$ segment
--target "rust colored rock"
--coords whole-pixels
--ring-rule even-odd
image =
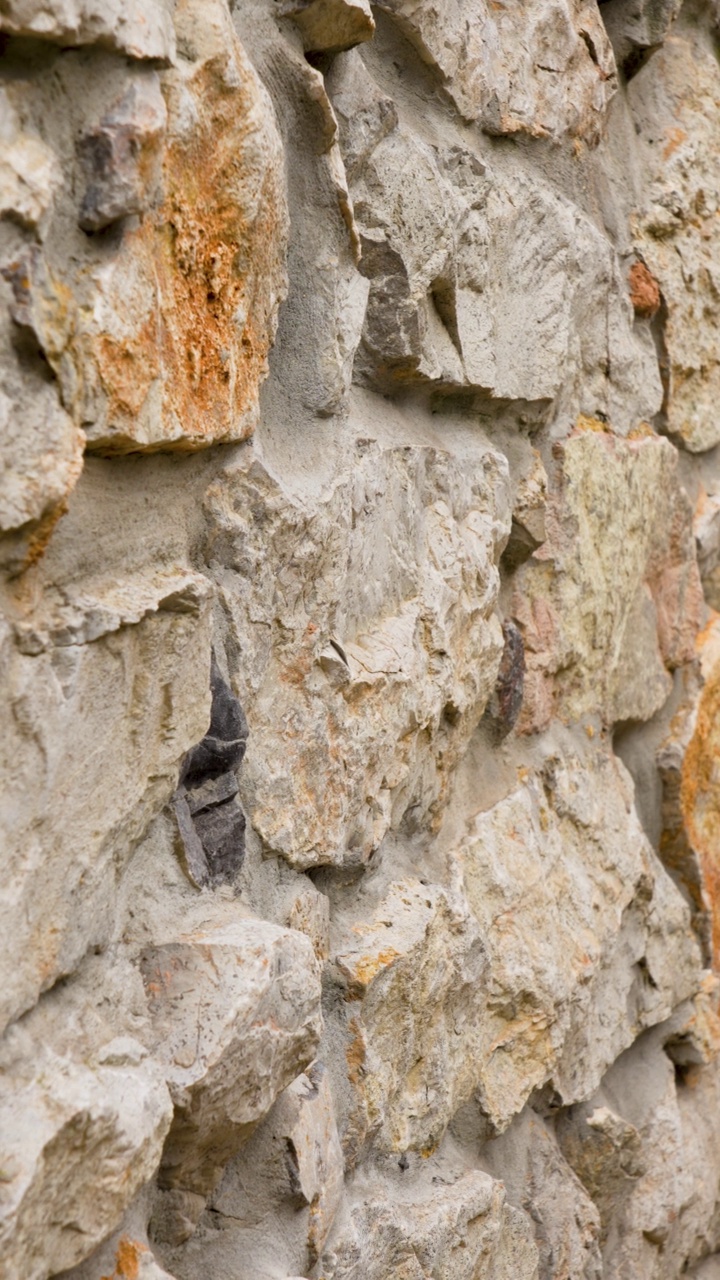
[[[652,318],[657,312],[660,306],[661,300],[659,285],[644,263],[636,261],[630,269],[629,275],[630,297],[636,315],[642,318]]]

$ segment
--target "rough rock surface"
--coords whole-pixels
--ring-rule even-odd
[[[720,626],[719,222],[720,5],[706,0],[165,0],[0,0],[0,1222],[0,1277],[19,1280],[715,1280],[720,1274]]]

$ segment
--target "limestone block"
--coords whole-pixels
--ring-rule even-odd
[[[278,306],[286,291],[285,260],[287,225],[282,151],[270,100],[238,40],[225,1],[182,0],[175,8],[175,22],[184,55],[176,67],[161,73],[162,102],[154,72],[136,69],[119,101],[109,77],[107,105],[86,121],[79,142],[79,221],[90,233],[123,219],[96,244],[79,235],[76,251],[68,255],[62,238],[54,240],[45,262],[20,258],[17,268],[26,284],[28,324],[60,380],[64,406],[86,431],[89,446],[107,453],[170,448],[187,450],[245,438],[255,427],[258,389],[267,371],[267,355],[274,336]],[[61,72],[61,84],[70,99],[80,69],[73,65]]]
[[[76,1011],[60,996],[48,1018],[44,1000],[20,1025],[10,1029],[0,1047],[3,1071],[0,1089],[0,1169],[0,1253],[6,1280],[42,1280],[82,1261],[117,1224],[133,1197],[158,1167],[173,1108],[162,1071],[133,1036],[116,1037],[105,1046],[95,1010],[81,1002]],[[113,982],[104,984],[107,995]]]
[[[91,44],[99,44],[135,58],[170,60],[175,54],[175,40],[172,21],[172,5],[166,0],[107,0],[55,0],[49,5],[46,0],[7,0],[0,15],[0,31],[11,35],[37,37],[67,46]]]
[[[407,880],[394,884],[371,920],[356,924],[344,947],[333,958],[333,965],[346,1002],[348,1045],[346,1052],[350,1081],[356,1091],[356,1112],[345,1141],[354,1147],[353,1128],[363,1140],[367,1132],[384,1151],[431,1150],[438,1144],[455,1110],[472,1095],[480,1080],[485,1042],[487,963],[486,949],[475,922],[451,903],[440,887]]]
[[[343,1160],[337,1133],[332,1096],[324,1066],[316,1062],[281,1094],[267,1118],[228,1166],[210,1202],[211,1214],[207,1215],[183,1255],[183,1265],[201,1267],[209,1280],[222,1276],[232,1259],[242,1259],[242,1275],[265,1275],[269,1259],[268,1244],[272,1242],[272,1262],[281,1274],[295,1270],[310,1274],[326,1241],[343,1194]]]
[[[685,1078],[677,1077],[672,1064],[661,1050],[662,1030],[646,1035],[614,1064],[597,1095],[561,1119],[558,1130],[563,1150],[599,1207],[603,1223],[603,1259],[605,1272],[614,1275],[642,1274],[652,1280],[671,1280],[685,1271],[686,1264],[717,1250],[720,1237],[714,1207],[719,1174],[717,1149],[718,1062],[692,1068]]]
[[[483,1148],[481,1160],[485,1169],[504,1183],[511,1203],[524,1208],[533,1223],[539,1255],[539,1280],[600,1280],[602,1269],[599,1245],[600,1221],[598,1211],[581,1182],[565,1159],[550,1129],[537,1114],[527,1108],[504,1134],[494,1139]]]
[[[175,1106],[175,1117],[164,1153],[160,1184],[206,1196],[218,1182],[225,1164],[246,1139],[280,1093],[313,1059],[321,1031],[319,968],[308,940],[302,935],[259,920],[248,920],[144,950],[142,968],[152,1017],[155,1056],[163,1063]]]
[[[607,106],[618,84],[612,49],[596,6],[584,0],[535,0],[523,6],[497,6],[482,0],[453,0],[448,6],[433,0],[382,0],[380,7],[386,10],[408,35],[425,61],[437,68],[445,89],[464,119],[478,122],[491,134],[524,133],[534,137],[560,137],[567,133],[595,143],[602,132]]]
[[[720,185],[711,154],[720,105],[720,75],[711,38],[695,27],[676,31],[629,84],[629,98],[640,140],[646,198],[635,219],[636,241],[661,290],[666,310],[663,327],[667,367],[665,411],[669,431],[693,453],[711,449],[720,439],[716,408],[720,386],[720,362],[712,335],[719,318],[714,282],[720,251]]]
[[[710,607],[716,611],[720,602],[720,492],[714,487],[708,490],[701,486],[694,521],[694,531],[696,542],[698,562],[705,598]]]
[[[329,930],[330,922],[330,906],[329,899],[308,882],[308,887],[301,890],[294,900],[286,921],[288,927],[298,930],[309,937],[318,960],[322,962],[328,959],[330,952]]]
[[[54,199],[63,181],[57,158],[52,150],[40,137],[24,129],[18,109],[22,107],[23,93],[22,85],[0,88],[0,217],[10,217],[24,226],[42,232],[46,230]]]
[[[54,525],[66,508],[66,502],[82,470],[84,435],[62,406],[56,384],[39,371],[35,362],[21,360],[11,342],[12,325],[7,310],[8,290],[0,283],[0,533],[21,530],[19,538],[5,540],[0,554],[3,564],[16,572],[40,555]]]
[[[266,845],[297,867],[364,862],[412,804],[418,819],[441,810],[450,771],[463,752],[494,685],[502,648],[500,625],[494,614],[498,583],[496,564],[509,525],[505,460],[479,440],[465,460],[431,447],[385,448],[361,441],[324,496],[302,500],[286,491],[250,456],[210,488],[208,495],[209,553],[244,661],[235,679],[251,731],[243,771],[243,791],[248,817]],[[392,542],[385,535],[390,521],[394,530]]]
[[[625,281],[611,245],[582,212],[528,172],[494,173],[483,159],[459,146],[431,147],[400,122],[395,104],[377,86],[355,53],[340,57],[327,82],[336,113],[362,252],[361,269],[371,283],[362,343],[355,359],[355,378],[384,390],[414,381],[448,387],[468,386],[494,398],[539,401],[562,396],[562,414],[601,409],[624,432],[659,410],[663,394],[650,333],[634,329]]]
[[[371,38],[376,27],[368,0],[283,0],[279,10],[282,16],[292,17],[302,32],[304,45],[307,50],[337,53],[348,49]]]
[[[669,671],[693,659],[695,634],[701,622],[702,596],[693,543],[689,502],[677,479],[677,453],[667,442],[651,435],[624,442],[610,437],[599,422],[580,420],[580,429],[555,450],[561,469],[550,503],[547,541],[519,571],[513,610],[523,632],[526,659],[525,702],[521,724],[527,731],[545,726],[553,711],[569,721],[599,713],[607,723],[632,719],[648,720],[667,698],[671,685]]]
[[[720,804],[717,770],[717,754],[720,744],[720,622],[715,614],[698,639],[698,651],[704,683],[700,691],[681,708],[659,753],[666,800],[664,846],[679,863],[696,902],[708,911],[710,928],[710,948],[715,966],[720,956],[720,873],[717,855],[717,839]]]
[[[174,791],[182,755],[203,735],[209,715],[209,583],[193,572],[167,571],[107,580],[84,580],[62,590],[51,588],[33,611],[20,596],[2,649],[3,725],[0,762],[3,792],[2,841],[8,864],[0,898],[0,931],[7,945],[0,1003],[2,1025],[34,1003],[39,993],[72,969],[89,948],[105,941],[110,928],[117,881],[139,836]]]
[[[508,1204],[503,1184],[476,1170],[456,1179],[441,1180],[435,1185],[413,1187],[414,1195],[395,1185],[383,1188],[378,1179],[362,1188],[366,1193],[353,1210],[351,1225],[331,1240],[317,1272],[326,1280],[348,1280],[362,1274],[364,1280],[386,1280],[391,1276],[409,1280],[473,1280],[480,1277],[496,1280],[537,1280],[538,1256],[528,1215]]]
[[[520,478],[517,486],[513,505],[511,533],[503,557],[504,563],[513,568],[529,557],[545,540],[548,478],[539,453],[533,448],[530,465]]]
[[[549,1080],[565,1103],[586,1095],[598,1084],[606,1069],[643,1028],[667,1018],[678,1001],[694,993],[700,981],[700,951],[691,929],[689,910],[648,844],[631,805],[631,782],[618,761],[598,751],[582,762],[578,757],[546,761],[542,783],[533,777],[488,811],[473,819],[457,854],[466,896],[479,927],[489,966],[483,983],[485,1008],[477,1033],[480,1050],[476,1053],[477,1097],[496,1128],[503,1129],[533,1091]]]

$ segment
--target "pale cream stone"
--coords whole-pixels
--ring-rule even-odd
[[[373,1185],[361,1182],[357,1190],[366,1192],[353,1209],[351,1221],[330,1243],[322,1259],[319,1273],[327,1280],[347,1280],[361,1273],[364,1280],[386,1280],[390,1275],[407,1280],[474,1280],[483,1274],[496,1280],[537,1280],[538,1255],[527,1215],[507,1202],[504,1185],[478,1170],[428,1186],[415,1186],[413,1196],[396,1185],[384,1187],[378,1177]]]
[[[172,20],[172,7],[168,0],[119,0],[7,0],[0,15],[0,30],[11,35],[37,37],[67,46],[93,44],[100,44],[136,58],[170,60],[175,54],[175,37]]]
[[[597,141],[603,130],[608,103],[617,87],[617,74],[612,49],[596,6],[586,0],[533,0],[521,7],[496,5],[482,0],[451,0],[447,5],[434,0],[382,0],[381,4],[409,36],[424,60],[436,67],[451,98],[463,118],[479,121],[485,130],[494,134],[526,133],[534,137],[571,135]]]
[[[48,591],[41,608],[14,611],[15,644],[9,634],[2,653],[5,732],[0,743],[0,775],[3,789],[2,842],[8,864],[0,899],[0,932],[14,961],[5,974],[0,1001],[2,1026],[33,1004],[42,990],[73,969],[88,949],[105,941],[111,932],[118,880],[140,835],[173,792],[183,754],[204,735],[209,718],[210,621],[208,580],[192,572],[168,572],[84,583],[74,590]]]
[[[153,1026],[153,1052],[164,1068],[175,1106],[175,1117],[163,1157],[159,1184],[207,1196],[219,1180],[225,1165],[270,1108],[276,1097],[314,1057],[322,1028],[320,1009],[320,972],[310,944],[303,935],[259,920],[248,919],[144,950],[142,968]]]
[[[497,561],[509,524],[506,460],[480,440],[465,462],[437,448],[385,448],[370,440],[359,445],[325,496],[301,502],[249,457],[210,488],[207,500],[210,528],[208,552],[243,656],[238,692],[251,729],[243,771],[248,816],[265,844],[297,868],[364,863],[412,805],[419,821],[442,810],[450,769],[463,752],[492,691],[502,648],[501,628],[494,612],[498,585]],[[393,540],[386,538],[387,522],[393,523]]]
[[[648,719],[663,705],[672,687],[669,671],[693,659],[695,635],[701,621],[702,593],[694,552],[689,502],[677,479],[677,453],[667,441],[648,435],[625,442],[609,435],[599,421],[581,418],[579,428],[557,451],[562,468],[550,500],[547,540],[519,572],[513,609],[523,631],[527,666],[522,726],[527,730],[545,727],[553,712],[571,721],[597,713],[607,722]]]
[[[714,282],[720,259],[720,186],[713,151],[720,110],[720,75],[711,34],[694,27],[681,26],[630,82],[629,99],[641,141],[641,161],[644,167],[644,200],[635,217],[636,242],[661,291],[666,310],[662,322],[663,341],[667,351],[667,384],[665,408],[668,430],[693,453],[714,448],[720,439],[717,405],[720,392],[720,361],[713,335],[720,316]]]

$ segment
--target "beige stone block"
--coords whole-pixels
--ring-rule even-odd
[[[186,751],[203,736],[209,719],[209,581],[196,573],[171,571],[75,583],[62,592],[49,590],[35,609],[16,608],[2,648],[3,723],[6,727],[0,746],[0,774],[4,796],[1,839],[8,866],[0,899],[0,931],[5,941],[0,1021],[3,1025],[32,1005],[40,992],[74,969],[89,948],[105,943],[112,929],[118,883],[136,842],[176,787],[179,765]]]
[[[142,968],[152,1018],[154,1053],[164,1068],[175,1106],[175,1117],[163,1157],[160,1186],[206,1195],[216,1186],[226,1163],[247,1138],[284,1088],[314,1057],[322,1028],[320,1009],[320,971],[309,941],[299,933],[258,920],[249,919],[144,950]]]
[[[479,122],[491,134],[525,133],[533,137],[562,137],[566,133],[595,143],[602,134],[607,106],[618,85],[612,48],[596,7],[585,0],[536,0],[520,9],[513,6],[499,7],[481,0],[453,0],[446,6],[430,0],[383,0],[382,6],[411,38],[423,59],[435,67],[448,94],[463,118]]]
[[[93,44],[105,46],[138,59],[171,59],[175,52],[175,39],[172,21],[172,5],[164,0],[56,0],[50,5],[43,0],[8,0],[0,17],[0,30],[10,35],[40,38],[67,46]]]
[[[243,770],[244,798],[249,819],[267,847],[298,868],[364,863],[412,805],[418,821],[441,812],[452,767],[463,753],[494,685],[502,648],[501,628],[495,613],[498,584],[497,562],[509,523],[506,461],[481,440],[464,461],[434,447],[382,447],[372,440],[358,446],[324,495],[303,502],[272,478],[259,462],[248,458],[210,488],[207,501],[210,530],[208,550],[243,658],[237,689],[251,729]]]
[[[720,362],[713,336],[718,319],[718,305],[714,283],[720,251],[720,187],[712,157],[720,103],[720,75],[711,34],[694,25],[680,25],[629,84],[629,100],[640,138],[644,182],[643,201],[634,220],[636,243],[659,285],[665,308],[661,326],[666,355],[666,390],[664,407],[668,430],[691,452],[702,452],[715,446],[720,439],[717,407],[720,384]]]
[[[301,31],[305,48],[310,51],[334,53],[344,51],[373,37],[375,24],[368,0],[285,0],[279,9],[282,16],[291,16]]]
[[[504,1185],[478,1170],[428,1187],[415,1187],[415,1196],[404,1194],[398,1187],[384,1187],[378,1178],[374,1186],[360,1185],[350,1225],[331,1240],[318,1270],[326,1280],[350,1280],[351,1276],[362,1274],[364,1280],[386,1280],[391,1276],[411,1280],[473,1280],[482,1274],[497,1280],[537,1280],[538,1256],[528,1215],[507,1203]]]
[[[528,731],[544,727],[553,712],[572,722],[588,715],[600,715],[606,723],[649,719],[667,699],[671,686],[669,671],[692,660],[702,613],[702,594],[692,535],[690,504],[677,476],[677,454],[668,442],[650,435],[623,442],[610,436],[596,420],[580,419],[580,429],[555,450],[561,468],[550,500],[547,541],[519,571],[513,608],[524,636],[526,659],[526,701],[520,725]]]

